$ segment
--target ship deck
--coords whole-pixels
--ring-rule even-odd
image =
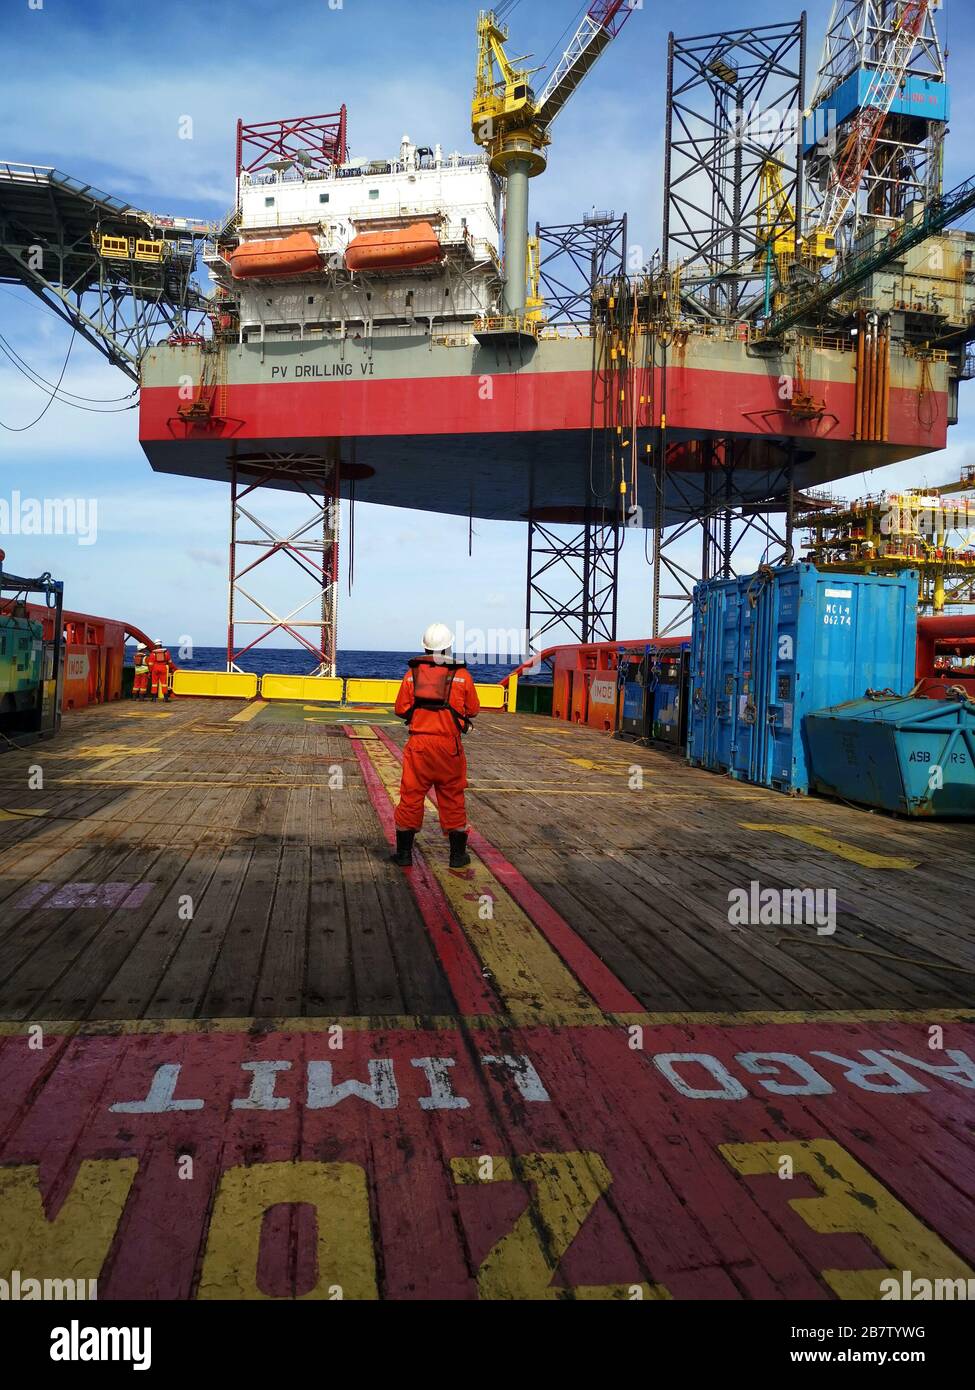
[[[42,1277],[97,1277],[99,1298],[877,1298],[884,1277],[975,1278],[975,955],[970,906],[975,874],[971,825],[906,822],[822,799],[792,799],[691,768],[667,751],[639,749],[541,717],[483,714],[469,743],[472,867],[451,872],[431,806],[412,871],[385,863],[404,731],[388,710],[186,701],[165,705],[122,703],[68,715],[59,738],[0,758],[0,1264]],[[774,923],[771,889],[819,889],[816,923]],[[750,896],[749,925],[728,910],[737,892]]]

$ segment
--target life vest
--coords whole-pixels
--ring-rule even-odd
[[[435,661],[427,657],[418,657],[409,661],[408,665],[413,674],[413,701],[404,717],[406,724],[410,724],[414,712],[418,709],[437,711],[448,710],[461,733],[466,733],[472,723],[451,704],[450,697],[454,680],[458,672],[466,669],[463,663]]]

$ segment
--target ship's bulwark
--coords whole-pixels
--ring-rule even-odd
[[[522,349],[500,350],[468,345],[447,346],[418,336],[321,342],[269,341],[223,347],[209,417],[191,422],[182,416],[187,384],[201,381],[200,348],[159,345],[144,361],[140,440],[155,470],[225,481],[232,457],[244,466],[268,452],[324,453],[337,442],[343,464],[343,494],[354,478],[357,500],[485,518],[525,519],[530,509],[578,507],[586,502],[590,475],[600,504],[616,505],[605,422],[615,420],[615,404],[605,398],[619,386],[592,372],[593,346],[591,339],[546,339]],[[650,390],[648,371],[638,378],[637,446],[646,522],[651,522],[651,470],[646,463],[665,409],[670,468],[680,481],[668,489],[668,519],[677,519],[690,493],[703,492],[705,452],[694,441],[732,437],[742,451],[734,472],[739,495],[757,500],[785,490],[783,468],[794,446],[794,484],[801,489],[944,448],[947,431],[946,367],[897,354],[892,357],[889,442],[855,441],[855,357],[827,347],[811,351],[804,389],[823,409],[813,419],[797,419],[790,410],[790,358],[759,356],[740,342],[696,337],[669,351],[665,382],[659,355]]]

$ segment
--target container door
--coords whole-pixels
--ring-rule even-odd
[[[799,736],[797,697],[799,630],[801,596],[800,571],[792,568],[780,573],[770,595],[769,638],[766,659],[763,663],[762,701],[763,750],[756,780],[786,790],[805,790],[805,778],[796,766],[796,748]]]
[[[718,658],[718,678],[719,692],[715,739],[715,766],[722,770],[736,772],[740,766],[742,729],[741,704],[744,677],[749,665],[747,641],[747,614],[737,582],[733,582],[724,587],[724,609]]]
[[[719,657],[722,640],[725,592],[723,588],[709,584],[698,588],[695,595],[692,639],[690,728],[688,754],[695,761],[708,768],[715,767],[715,735],[721,693],[719,687]]]
[[[707,726],[709,716],[706,703],[707,695],[707,651],[710,629],[709,617],[699,592],[694,596],[691,650],[689,665],[689,700],[687,753],[690,760],[706,765]]]

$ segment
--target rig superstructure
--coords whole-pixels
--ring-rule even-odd
[[[827,502],[796,518],[797,526],[808,531],[804,546],[806,557],[821,569],[848,572],[894,574],[916,569],[920,580],[919,607],[939,615],[947,605],[975,604],[975,467],[967,467],[955,484],[870,495],[847,502]]]

